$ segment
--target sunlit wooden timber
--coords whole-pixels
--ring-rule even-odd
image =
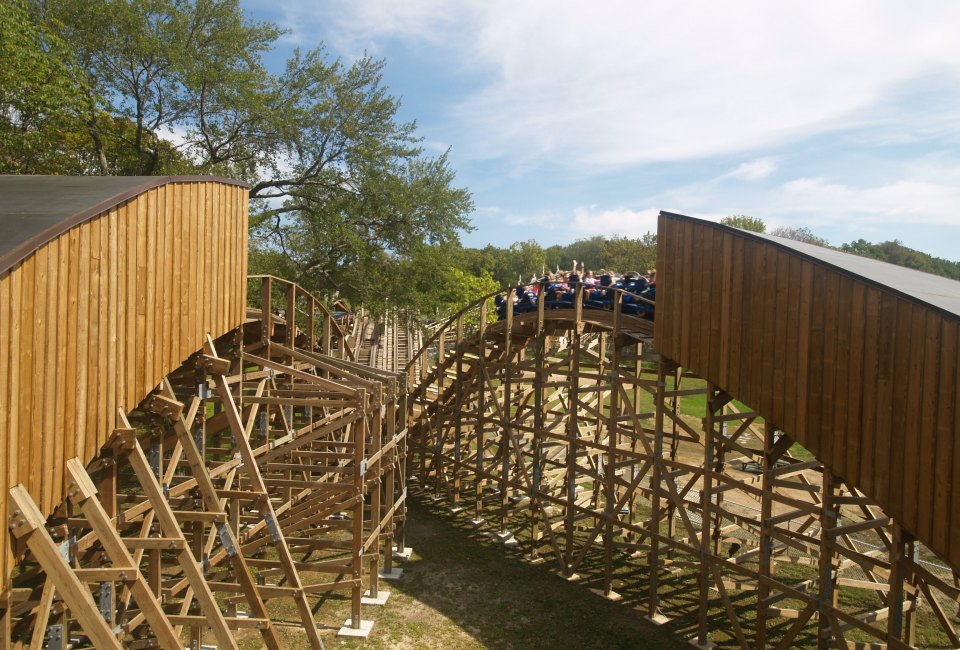
[[[24,225],[16,245],[0,252],[0,453],[5,479],[4,585],[0,605],[0,647],[180,647],[205,644],[237,648],[242,640],[282,648],[276,618],[298,617],[304,643],[321,648],[320,626],[341,627],[343,620],[326,620],[317,602],[332,592],[343,591],[351,603],[347,628],[360,628],[364,593],[377,598],[381,573],[391,573],[394,546],[403,547],[406,388],[403,374],[357,364],[363,319],[341,326],[323,304],[296,284],[270,277],[246,278],[246,202],[242,185],[209,178],[113,179],[26,179],[29,192],[3,179],[9,203],[37,221]],[[53,207],[30,207],[43,198]]]

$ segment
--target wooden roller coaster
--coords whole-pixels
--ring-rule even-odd
[[[404,549],[406,478],[523,553],[611,599],[623,599],[702,647],[959,647],[960,498],[951,481],[960,474],[957,373],[960,297],[957,283],[667,213],[660,215],[656,322],[626,313],[618,296],[611,310],[589,310],[578,293],[571,308],[512,313],[497,322],[489,299],[481,300],[438,327],[424,346],[417,333],[350,315],[345,323],[301,287],[276,277],[246,277],[247,211],[244,186],[221,178],[0,178],[4,239],[0,246],[0,481],[7,495],[0,507],[9,534],[1,537],[0,647],[177,647],[307,644],[319,648],[324,626],[357,636],[370,632],[362,608],[385,602],[381,581],[398,576],[393,553]],[[348,620],[323,621],[319,602],[338,592],[348,605]]]
[[[950,481],[960,474],[957,377],[960,283],[785,240],[766,237],[664,212],[660,215],[656,323],[623,312],[619,296],[610,312],[586,309],[578,294],[573,309],[550,309],[541,299],[536,312],[515,314],[511,303],[501,321],[489,323],[489,298],[465,309],[439,328],[408,370],[412,388],[411,471],[421,487],[537,562],[547,560],[563,577],[584,582],[609,598],[626,599],[698,646],[870,648],[957,647],[960,541],[953,516],[960,499]]]
[[[246,278],[246,202],[244,188],[233,182],[207,178],[66,179],[0,178],[11,236],[0,269],[0,451],[8,500],[3,511],[10,535],[2,536],[4,576],[0,645],[182,648],[210,641],[221,647],[237,647],[244,634],[259,634],[265,647],[280,648],[286,638],[304,637],[312,647],[323,647],[314,613],[318,600],[340,589],[348,594],[351,612],[342,632],[363,635],[371,624],[360,617],[363,602],[384,603],[379,579],[394,577],[392,547],[403,544],[406,395],[402,375],[355,363],[363,318],[345,331],[320,302],[295,284],[269,277]],[[278,629],[276,601],[292,601],[299,632]]]

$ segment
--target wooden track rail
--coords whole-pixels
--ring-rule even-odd
[[[488,323],[491,303],[487,298],[460,312],[439,328],[406,370],[411,380],[410,441],[412,478],[423,492],[442,499],[535,562],[545,562],[566,578],[580,581],[610,599],[625,599],[702,648],[712,643],[739,648],[834,647],[853,648],[959,647],[957,606],[960,602],[960,575],[950,563],[917,540],[875,502],[754,411],[717,386],[653,351],[649,323],[613,310],[600,317],[580,308],[513,315],[511,305],[505,320]]]

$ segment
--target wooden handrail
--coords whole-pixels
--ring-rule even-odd
[[[488,294],[470,303],[453,314],[436,329],[430,339],[424,343],[414,356],[413,355],[404,368],[404,373],[408,375],[417,362],[443,333],[448,331],[467,313],[472,309],[478,308],[487,301],[505,292],[508,296],[513,294],[517,287],[527,287],[541,284],[538,282],[521,284],[509,286],[506,290],[502,290]],[[617,296],[617,301],[622,301],[622,294],[629,294],[641,302],[655,306],[655,302],[624,289],[610,286],[602,289],[612,289]],[[538,291],[537,298],[538,307],[543,300],[543,294]]]
[[[334,319],[333,314],[322,301],[300,285],[292,281],[269,274],[255,274],[247,276],[249,280],[269,281],[269,287],[278,286],[284,289],[284,293],[289,296],[292,290],[295,296],[300,296],[305,298],[310,302],[311,308],[319,311],[322,317],[326,319],[330,327],[330,332],[336,339],[345,352],[344,359],[348,356],[350,360],[356,360],[356,344],[350,344],[350,336],[340,324]],[[287,315],[287,322],[291,327],[296,328],[296,314],[297,310],[312,322],[313,314],[297,309],[295,300],[293,300],[294,312]],[[260,308],[265,320],[272,319],[272,306],[269,301],[265,312],[262,291]],[[311,338],[316,332],[309,332]]]

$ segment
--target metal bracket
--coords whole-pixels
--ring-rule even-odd
[[[365,476],[367,469],[367,459],[362,459],[359,466],[361,476]]]
[[[99,606],[100,612],[104,619],[109,623],[111,620],[114,608],[114,584],[111,582],[100,582]]]
[[[161,448],[159,442],[154,442],[150,445],[149,454],[149,464],[154,475],[160,478],[160,464]]]
[[[50,650],[63,650],[64,646],[63,641],[63,624],[49,625],[46,630],[47,648]]]
[[[77,540],[76,536],[71,536],[58,545],[58,549],[65,561],[69,564],[71,561],[72,553],[76,550],[77,544]]]
[[[260,431],[262,436],[266,437],[268,434],[268,429],[267,412],[261,411],[258,416],[259,424]]]
[[[224,525],[218,526],[217,534],[224,549],[227,553],[229,557],[235,557],[238,551],[234,541],[234,539],[228,527]]]
[[[272,540],[278,543],[283,539],[276,519],[273,513],[267,512],[262,516]]]
[[[201,456],[205,455],[205,447],[204,430],[202,425],[195,428],[193,436],[196,447]]]

